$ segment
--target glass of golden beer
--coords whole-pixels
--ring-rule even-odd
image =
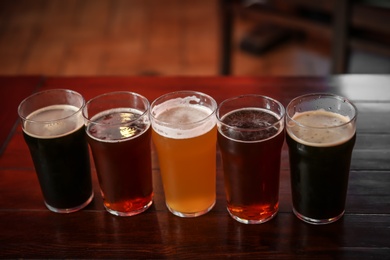
[[[216,198],[216,140],[217,136],[215,112],[217,107],[216,101],[211,97],[203,93],[192,91],[180,91],[166,94],[158,98],[152,103],[150,111],[150,117],[152,125],[152,139],[157,151],[167,207],[173,214],[182,217],[196,217],[204,214],[208,212],[213,208]]]

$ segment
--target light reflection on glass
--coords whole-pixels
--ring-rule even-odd
[[[124,126],[126,127],[120,127],[120,132],[122,136],[123,137],[125,138],[133,136],[136,134],[136,128],[131,128],[133,127]]]
[[[122,112],[121,114],[120,112],[121,122],[123,123],[127,123],[125,122],[131,121],[137,118],[136,114],[132,113],[126,113]]]

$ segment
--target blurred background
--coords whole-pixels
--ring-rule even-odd
[[[336,73],[390,73],[390,0],[316,0],[243,0],[239,1],[219,0],[0,0],[0,75],[100,75],[201,76],[224,75],[321,76]]]

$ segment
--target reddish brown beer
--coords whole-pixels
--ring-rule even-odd
[[[104,204],[106,210],[112,214],[120,216],[131,216],[142,212],[149,208],[152,203],[153,191],[151,161],[151,133],[150,122],[146,112],[134,108],[124,107],[119,107],[101,111],[92,115],[87,124],[86,130],[88,138],[95,164]],[[127,97],[132,93],[121,92],[117,94],[110,94],[118,99],[131,100]],[[93,112],[94,108],[92,99],[92,105],[88,102],[86,108]],[[102,99],[111,101],[109,93],[107,96],[103,96]],[[99,97],[95,100],[99,101]]]
[[[228,210],[232,217],[240,222],[247,223],[262,223],[270,219],[276,215],[279,205],[279,182],[280,160],[281,148],[284,141],[284,134],[283,123],[276,114],[265,109],[251,108],[242,108],[244,109],[235,110],[227,114],[220,119],[223,124],[219,124],[218,141],[222,156],[227,204]]]

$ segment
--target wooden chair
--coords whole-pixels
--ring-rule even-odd
[[[227,75],[231,74],[232,53],[232,45],[234,18],[238,16],[243,16],[247,19],[250,19],[257,23],[264,23],[264,21],[283,27],[309,34],[313,34],[319,35],[328,41],[332,49],[331,64],[331,74],[348,73],[351,50],[358,49],[385,55],[390,57],[390,3],[385,0],[318,0],[314,1],[310,0],[264,0],[262,4],[255,4],[248,6],[244,6],[247,1],[239,0],[220,0],[221,20],[221,48],[220,71],[221,75]],[[324,20],[319,21],[310,17],[304,16],[301,13],[293,11],[298,8],[309,10],[320,13],[329,18]]]

